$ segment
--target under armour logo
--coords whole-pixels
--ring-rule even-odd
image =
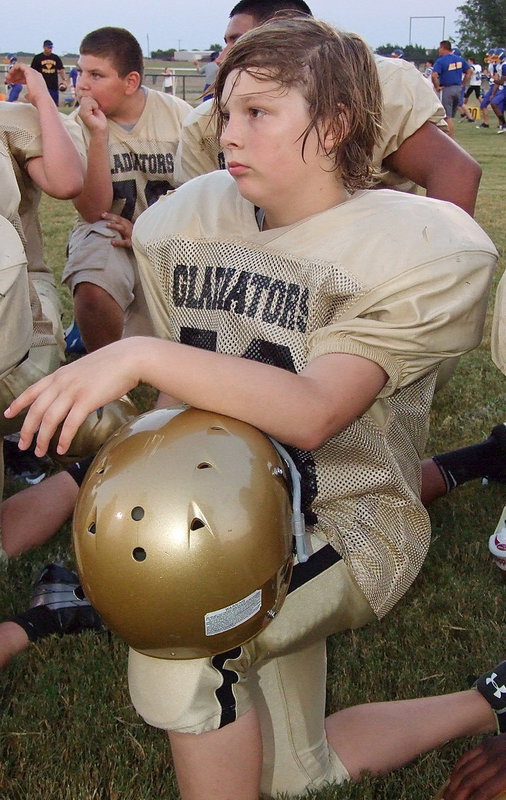
[[[492,684],[495,690],[493,694],[495,695],[499,700],[504,693],[506,696],[506,685],[499,686],[496,681],[498,675],[494,672],[491,676],[486,678],[486,684],[488,685]]]

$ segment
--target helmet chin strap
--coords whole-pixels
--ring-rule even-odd
[[[271,437],[268,437],[284,461],[290,473],[292,488],[292,522],[293,534],[295,541],[296,552],[299,563],[303,563],[307,561],[312,553],[312,548],[309,534],[306,530],[304,515],[301,511],[301,476],[291,456],[281,444]]]

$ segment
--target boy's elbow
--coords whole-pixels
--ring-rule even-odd
[[[82,176],[81,178],[75,177],[76,178],[71,178],[59,183],[50,194],[57,199],[66,200],[72,200],[77,197],[83,191],[84,183]]]
[[[299,449],[306,451],[311,451],[316,450],[320,447],[338,431],[336,424],[326,420],[319,421],[315,419],[306,419],[300,421],[296,431],[290,438],[289,444]]]
[[[292,446],[304,451],[313,451],[318,449],[326,440],[326,438],[322,438],[316,435],[303,434],[295,437],[289,442]]]

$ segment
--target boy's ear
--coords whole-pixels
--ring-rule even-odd
[[[134,94],[138,89],[141,84],[141,77],[139,73],[135,71],[131,71],[133,72],[128,73],[124,79],[125,81],[125,94],[129,96]]]
[[[326,124],[324,131],[323,143],[326,151],[329,152],[337,145],[339,146],[343,140],[347,137],[350,128],[349,121],[349,116],[348,109],[342,104],[339,109],[339,115],[338,122],[334,119]]]

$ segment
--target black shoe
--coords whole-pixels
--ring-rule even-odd
[[[506,484],[506,423],[502,423],[497,425],[493,428],[487,441],[493,441],[496,446],[498,454],[496,460],[492,463],[484,476],[486,480]]]
[[[32,597],[31,608],[44,607],[51,612],[57,632],[61,634],[80,632],[85,629],[106,630],[103,622],[84,594],[78,578],[77,574],[58,564],[52,563],[44,568],[35,582]]]
[[[18,446],[19,436],[17,433],[4,438],[3,449],[5,468],[8,474],[14,478],[23,480],[28,484],[32,485],[40,483],[46,476],[48,470],[52,464],[51,460],[45,456],[41,458],[34,455],[35,444],[33,442],[29,449],[24,451],[20,450]]]

